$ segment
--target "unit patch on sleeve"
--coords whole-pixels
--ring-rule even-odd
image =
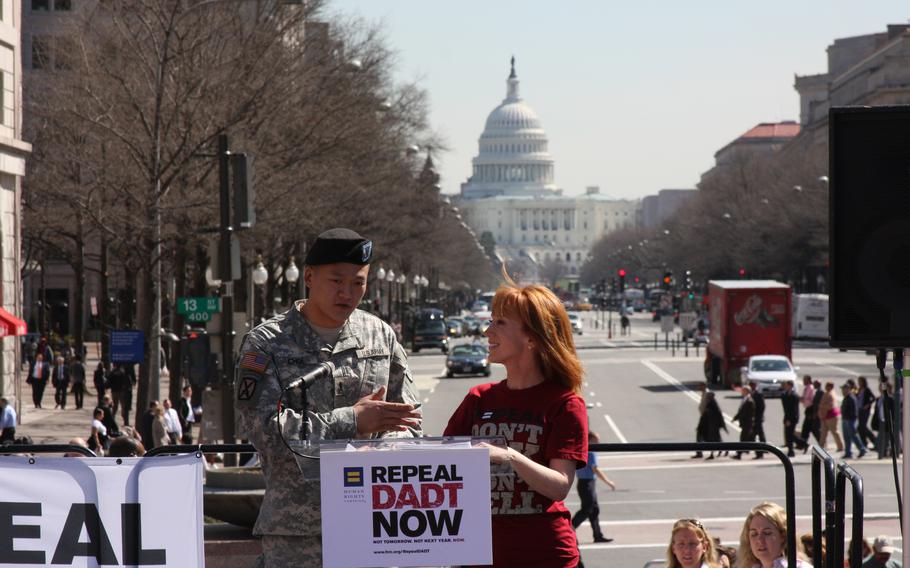
[[[237,399],[240,401],[247,401],[252,399],[258,384],[258,378],[249,374],[247,374],[242,378],[237,391]]]
[[[240,360],[239,364],[240,368],[252,371],[260,374],[265,373],[269,362],[269,357],[265,354],[254,351],[249,351],[244,354]]]

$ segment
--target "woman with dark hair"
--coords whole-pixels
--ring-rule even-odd
[[[721,430],[727,431],[723,414],[716,400],[714,392],[708,391],[706,394],[706,401],[705,412],[703,416],[704,422],[704,428],[703,441],[708,442],[722,442]],[[715,458],[712,450],[706,459],[710,460]]]
[[[580,562],[576,538],[564,500],[573,485],[575,470],[585,465],[587,457],[587,420],[585,404],[579,394],[583,371],[575,350],[570,322],[562,303],[549,289],[539,286],[518,287],[510,281],[508,286],[499,288],[493,300],[491,324],[485,333],[489,340],[490,361],[506,366],[507,377],[504,381],[473,387],[448,422],[444,435],[504,436],[507,448],[490,446],[491,461],[498,464],[510,464],[512,468],[508,474],[496,477],[492,493],[493,564],[497,566],[527,566],[576,567]]]

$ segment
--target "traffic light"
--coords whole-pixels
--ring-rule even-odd
[[[625,284],[626,270],[622,268],[621,267],[618,271],[619,279],[619,289],[620,293],[624,293]]]
[[[673,277],[672,272],[667,271],[669,272],[665,272],[662,281],[665,288],[668,289],[670,288],[673,280]]]
[[[746,273],[746,269],[742,267],[739,270],[739,277],[741,278],[745,278]]]
[[[211,362],[211,354],[209,337],[205,329],[190,329],[181,339],[180,345],[183,368],[183,375],[194,388],[203,389],[209,380],[212,369]]]

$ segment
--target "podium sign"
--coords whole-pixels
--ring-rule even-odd
[[[492,552],[489,451],[482,447],[472,447],[470,443],[428,445],[424,442],[389,439],[382,445],[365,448],[344,447],[333,449],[323,444],[320,450],[323,542],[323,565],[330,568],[348,568],[394,566],[488,565],[492,563]]]

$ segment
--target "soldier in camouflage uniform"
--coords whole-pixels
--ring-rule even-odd
[[[262,553],[257,566],[272,568],[321,566],[321,537],[319,463],[316,459],[297,458],[285,443],[310,455],[318,455],[318,441],[378,437],[412,437],[421,435],[416,394],[404,351],[389,325],[372,315],[356,309],[365,292],[373,243],[346,229],[333,229],[320,234],[307,255],[304,279],[310,291],[308,300],[297,302],[292,309],[256,327],[244,338],[236,371],[235,405],[242,432],[259,451],[266,482],[266,492],[253,533],[262,536]],[[281,416],[276,412],[279,396],[286,385],[328,360],[335,365],[334,375],[317,380],[304,392],[297,388],[285,392]],[[310,446],[300,440],[307,436]]]

